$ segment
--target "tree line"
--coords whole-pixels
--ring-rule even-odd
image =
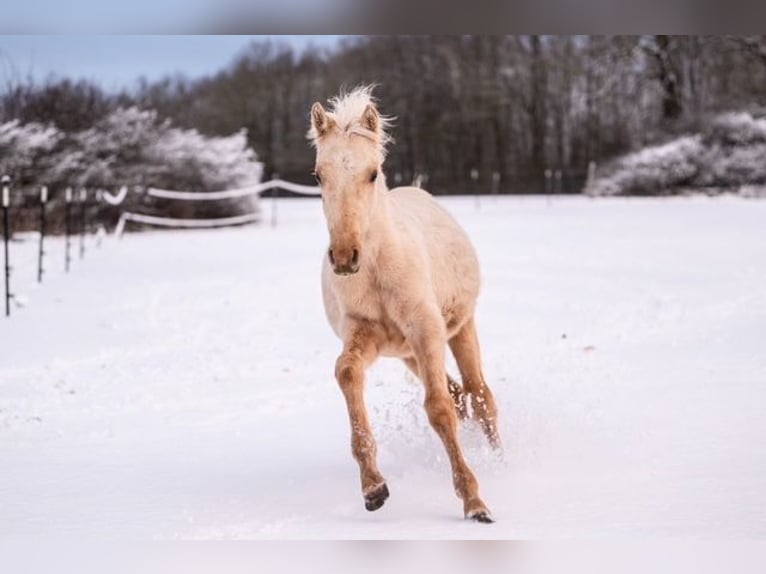
[[[305,139],[310,105],[336,95],[341,88],[374,82],[382,113],[395,117],[392,147],[385,166],[390,185],[409,182],[420,173],[433,193],[463,193],[490,189],[494,181],[500,193],[530,193],[547,191],[546,172],[562,174],[558,191],[581,192],[590,162],[603,163],[622,154],[700,128],[721,111],[758,111],[766,108],[766,37],[762,36],[376,36],[344,40],[335,48],[313,48],[298,52],[287,43],[257,40],[214,75],[198,79],[170,76],[121,93],[108,93],[92,83],[65,78],[42,83],[8,82],[0,99],[0,119],[54,124],[63,131],[84,131],[118,108],[132,106],[157,112],[178,126],[212,136],[228,136],[245,128],[247,142],[264,164],[264,173],[300,182],[310,182],[314,156]]]

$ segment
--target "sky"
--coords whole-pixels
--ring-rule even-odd
[[[32,77],[40,81],[52,76],[91,79],[110,91],[134,87],[141,76],[153,81],[169,74],[179,73],[194,78],[217,72],[230,63],[235,56],[254,40],[267,38],[288,43],[300,51],[312,46],[333,46],[339,42],[340,36],[310,36],[164,35],[0,35],[0,83],[12,76]]]

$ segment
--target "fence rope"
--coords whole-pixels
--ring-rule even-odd
[[[171,218],[152,216],[128,212],[123,212],[114,233],[118,238],[123,234],[125,225],[129,221],[150,225],[165,227],[196,228],[211,228],[238,225],[259,221],[260,213],[251,213],[230,217],[207,219],[187,219]]]
[[[274,179],[252,186],[229,190],[213,192],[194,192],[167,190],[156,188],[147,188],[146,193],[150,196],[158,198],[193,201],[202,201],[228,199],[232,199],[260,194],[264,191],[274,188],[280,188],[298,194],[310,196],[321,196],[320,187],[314,186],[297,184],[279,179]]]
[[[126,197],[128,193],[128,186],[123,186],[116,195],[112,194],[106,190],[102,191],[102,195],[101,196],[106,203],[115,206],[119,205],[123,202]]]
[[[146,195],[157,198],[187,201],[210,201],[241,198],[260,194],[264,191],[277,188],[286,190],[296,194],[315,197],[321,196],[320,187],[297,184],[280,179],[273,179],[256,185],[228,190],[212,192],[196,192],[169,190],[151,187],[145,189]],[[259,221],[260,213],[256,212],[230,217],[207,219],[185,219],[162,217],[140,214],[132,212],[123,212],[114,231],[114,236],[121,237],[128,221],[150,225],[166,227],[191,228],[210,228],[244,224]],[[123,202],[130,190],[125,185],[116,196],[105,191],[102,198],[111,205],[118,205]]]

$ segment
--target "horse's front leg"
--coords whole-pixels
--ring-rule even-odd
[[[457,417],[452,399],[448,388],[445,364],[446,333],[438,311],[434,312],[423,311],[414,315],[417,320],[412,322],[411,344],[416,356],[420,375],[425,387],[425,407],[429,421],[445,446],[451,465],[454,486],[457,496],[463,500],[465,517],[482,522],[492,522],[491,513],[480,497],[477,480],[465,460],[458,441],[457,432]]]
[[[361,484],[366,510],[373,511],[379,509],[388,497],[389,492],[384,479],[377,467],[377,449],[364,402],[364,370],[379,356],[378,345],[374,330],[368,326],[361,324],[353,324],[344,338],[344,348],[336,363],[335,375],[346,400],[351,429],[351,437],[352,453],[360,467]]]

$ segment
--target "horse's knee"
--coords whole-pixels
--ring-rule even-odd
[[[353,355],[343,353],[336,362],[335,375],[339,385],[343,389],[358,383],[363,378],[364,372],[363,366],[361,360]]]

